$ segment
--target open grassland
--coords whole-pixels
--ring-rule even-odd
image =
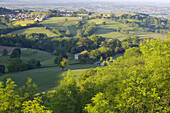
[[[27,28],[19,30],[12,32],[11,33],[21,34],[25,34],[38,33],[42,33],[47,34],[48,37],[52,37],[59,36],[51,31],[51,30],[43,28],[44,27],[33,27],[31,28]]]
[[[10,61],[10,56],[0,56],[0,65],[5,65],[5,69],[6,73],[8,68],[7,67]]]
[[[31,12],[32,15],[41,15],[39,14],[43,15],[46,15],[46,12],[40,11],[42,12],[38,11],[34,11],[36,12]]]
[[[33,82],[35,82],[38,87],[39,91],[37,92],[40,92],[52,90],[56,89],[60,82],[64,78],[63,74],[66,74],[68,69],[71,69],[73,74],[75,75],[76,79],[77,79],[79,75],[80,75],[86,70],[90,68],[96,67],[95,65],[85,64],[79,64],[75,65],[72,65],[68,67],[65,68],[63,72],[60,67],[56,67],[42,68],[30,70],[16,73],[12,74],[7,74],[0,77],[1,82],[2,81],[4,81],[8,78],[12,78],[12,80],[14,80],[18,86],[19,87],[23,86],[26,82],[28,77],[32,78]]]
[[[13,20],[13,25],[17,25],[26,26],[28,24],[33,24],[34,22],[34,20],[30,20],[26,19],[27,20],[14,21]]]
[[[54,63],[55,56],[50,53],[47,52],[34,49],[23,48],[21,52],[22,53],[21,56],[21,60],[25,62],[29,60],[31,58],[35,58],[35,59],[40,61],[40,62],[43,67],[46,66],[56,66]]]
[[[132,27],[130,27],[127,25],[114,21],[110,19],[92,19],[88,21],[88,23],[92,23],[93,22],[97,24],[98,26],[98,28],[95,33],[96,34],[110,39],[111,38],[117,38],[122,39],[120,38],[125,38],[131,34],[127,34],[129,35],[115,31],[120,27],[124,30],[130,30],[128,31],[132,30]],[[106,25],[102,25],[102,22],[106,22]]]
[[[43,25],[45,26],[54,28],[59,30],[66,31],[67,29],[68,27],[69,29],[71,33],[71,34],[76,35],[77,28],[75,26],[80,19],[79,19],[76,17],[54,17],[50,18],[42,22]],[[67,21],[64,20],[67,18]]]
[[[141,37],[142,38],[156,38],[165,39],[164,36],[165,38],[165,34],[164,34],[149,32],[144,31],[143,29],[139,27],[137,30],[138,31],[133,31],[133,27],[130,27],[126,24],[121,23],[114,21],[110,19],[92,19],[87,22],[89,23],[93,22],[96,23],[98,25],[98,29],[96,30],[95,34],[102,36],[109,39],[113,38],[117,38],[121,40],[129,36],[131,36],[136,35]],[[121,30],[128,30],[129,32],[129,34],[124,33],[115,31],[120,27],[123,29]],[[102,22],[106,22],[106,25],[102,25]],[[137,21],[135,20],[129,19],[129,21]]]
[[[37,60],[39,60],[42,66],[43,67],[56,66],[56,64],[54,64],[54,62],[55,56],[50,53],[34,49],[22,48],[21,49],[21,55],[20,59],[25,62],[27,62],[29,59],[34,58]],[[6,73],[7,71],[7,67],[9,64],[11,58],[9,57],[11,56],[0,56],[0,64],[5,65],[6,69]]]
[[[83,22],[87,23],[91,23],[93,22],[97,24],[98,25],[98,29],[93,33],[102,36],[108,39],[117,38],[121,40],[129,36],[131,36],[136,35],[141,37],[142,38],[159,38],[164,39],[165,35],[163,34],[157,33],[147,32],[143,29],[141,27],[135,28],[136,29],[138,30],[134,31],[134,28],[135,27],[129,27],[129,25],[117,22],[111,19],[92,19],[88,20],[83,20]],[[76,35],[76,31],[79,29],[81,29],[81,27],[77,28],[76,27],[75,25],[77,24],[79,20],[82,20],[76,17],[52,17],[53,18],[49,18],[40,23],[46,26],[44,27],[36,27],[24,29],[12,32],[13,33],[23,34],[38,33],[43,33],[47,34],[48,37],[54,37],[58,36],[57,34],[50,30],[45,28],[46,27],[49,27],[50,29],[54,28],[61,31],[61,32],[65,37],[65,32],[67,29],[67,27],[70,31],[72,35]],[[129,33],[128,34],[124,32],[117,32],[117,30],[119,27],[123,30],[129,31]],[[138,20],[130,19],[126,19],[130,22],[141,22]],[[106,22],[106,25],[103,25],[102,22]],[[17,22],[23,24],[21,23],[25,21],[19,21]],[[67,22],[66,19],[66,18],[67,18]],[[29,23],[29,20],[28,21]]]

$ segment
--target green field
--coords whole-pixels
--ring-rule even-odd
[[[21,60],[26,62],[27,61],[29,60],[27,59],[34,58],[40,61],[42,66],[44,67],[45,66],[56,66],[54,63],[55,56],[50,53],[47,52],[34,49],[23,48],[21,52],[22,53],[21,56]]]
[[[19,87],[23,86],[26,82],[28,77],[32,78],[33,82],[35,82],[38,87],[39,91],[37,92],[42,92],[56,89],[60,82],[63,78],[64,76],[61,75],[66,74],[68,69],[71,69],[73,74],[74,74],[77,79],[79,75],[80,75],[86,70],[90,68],[97,67],[94,65],[82,64],[78,64],[76,65],[72,65],[68,67],[65,68],[63,72],[61,69],[62,68],[57,67],[41,68],[25,71],[12,74],[6,74],[0,77],[0,81],[4,81],[8,78],[12,78],[12,80],[14,80],[18,86]]]
[[[147,32],[141,28],[139,26],[136,31],[132,31],[134,27],[130,27],[126,24],[121,23],[114,21],[110,19],[91,19],[89,20],[82,20],[86,23],[91,23],[93,22],[97,24],[98,25],[98,29],[93,33],[102,36],[109,39],[116,38],[120,39],[121,40],[129,36],[136,35],[140,36],[142,38],[149,38],[147,37],[154,38],[159,38],[164,39],[165,35],[163,34],[155,33],[151,32]],[[80,19],[77,18],[77,17],[53,17],[47,19],[40,23],[44,26],[51,28],[55,28],[55,29],[63,31],[64,32],[60,32],[65,36],[65,32],[68,27],[72,35],[76,35],[76,31],[81,28],[76,28],[75,26]],[[24,34],[39,33],[43,33],[47,34],[48,37],[52,37],[59,36],[52,31],[48,29],[42,28],[44,27],[32,27],[34,28],[29,28],[16,31],[15,31],[11,33]],[[33,20],[27,20],[23,21],[16,21],[15,24],[18,24],[25,25],[28,23],[33,22]],[[117,28],[118,28],[121,27],[123,31],[124,30],[130,31],[129,32],[129,34],[124,33],[120,32],[116,32]],[[126,19],[130,22],[141,22],[138,20],[130,19]],[[102,25],[102,22],[106,21],[106,25]],[[65,21],[66,18],[69,20],[67,21]]]
[[[156,38],[165,39],[163,38],[167,35],[163,34],[150,32],[145,32],[147,31],[142,30],[142,28],[138,28],[138,30],[136,31],[132,31],[133,29],[133,27],[130,27],[126,24],[121,23],[108,19],[91,19],[93,20],[89,20],[88,23],[94,22],[95,23],[99,26],[99,27],[95,33],[96,34],[104,37],[107,38],[111,39],[112,38],[117,38],[121,40],[124,38],[127,38],[125,37],[136,35],[141,37],[142,38]],[[123,31],[124,30],[128,30],[129,32],[129,34],[122,33],[114,31],[114,30],[118,30],[116,29],[118,28],[121,27]],[[102,25],[102,21],[103,23],[105,20],[106,24],[107,25]],[[137,21],[135,20],[129,19],[129,21]]]
[[[71,33],[71,34],[76,35],[77,28],[75,28],[75,26],[80,19],[77,18],[77,17],[53,17],[51,18],[50,18],[42,22],[43,25],[45,26],[54,28],[60,30],[66,31],[67,29],[68,27],[69,29]],[[69,20],[67,21],[65,21],[66,18]]]
[[[40,11],[42,12],[38,11],[34,11],[36,12],[31,12],[32,15],[38,15],[43,14],[41,15],[46,15],[46,12]]]
[[[48,37],[54,37],[59,36],[48,29],[46,29],[42,27],[33,27],[31,28],[27,28],[19,30],[12,32],[11,33],[21,34],[25,34],[38,33],[42,33],[47,34]]]
[[[14,21],[13,20],[13,25],[17,25],[26,26],[28,24],[33,24],[34,22],[34,20],[30,20],[26,19],[27,20]]]
[[[20,59],[25,62],[27,62],[29,59],[34,58],[37,60],[39,60],[42,66],[43,67],[52,66],[56,66],[56,64],[54,64],[54,62],[55,56],[50,53],[38,50],[25,48],[21,48],[21,54],[22,52]],[[7,67],[10,61],[10,56],[0,56],[0,64],[5,65],[6,69],[6,73],[7,71]]]

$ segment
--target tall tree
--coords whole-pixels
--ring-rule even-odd
[[[2,55],[5,56],[9,55],[8,54],[8,53],[7,49],[3,49]]]
[[[65,58],[63,58],[62,61],[61,61],[59,66],[62,68],[63,71],[65,67],[70,65],[68,65],[68,60]]]

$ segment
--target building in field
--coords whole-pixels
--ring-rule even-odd
[[[75,60],[78,60],[80,53],[76,53],[74,56]]]

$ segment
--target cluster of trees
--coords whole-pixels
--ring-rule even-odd
[[[83,36],[89,36],[93,34],[94,34],[95,30],[97,29],[97,25],[95,23],[91,23],[89,24],[83,25],[82,32]]]
[[[23,71],[36,68],[41,67],[40,61],[37,61],[37,60],[33,58],[29,59],[26,63],[21,60],[22,59],[17,58],[14,58],[10,59],[10,62],[8,66],[8,71],[9,73]]]
[[[167,32],[169,28],[170,27],[168,23],[170,23],[170,21],[167,19],[163,19],[155,17],[150,16],[147,14],[138,14],[138,13],[134,15],[128,14],[124,14],[120,16],[116,17],[114,17],[114,20],[124,24],[128,24],[131,27],[141,27],[149,29],[147,31],[151,32],[162,33],[162,34],[167,33]],[[130,22],[127,20],[125,19],[131,19],[140,20],[140,22],[133,22],[135,21]]]
[[[15,87],[18,85],[16,85],[14,81],[13,82],[10,78],[8,79],[7,79],[5,83],[1,82],[0,83],[0,95],[1,93],[0,100],[0,112],[3,113],[19,112],[28,113],[36,112],[45,113],[52,113],[52,111],[47,109],[43,104],[42,106],[42,99],[38,97],[34,97],[34,95],[37,91],[37,87],[35,83],[32,82],[32,79],[28,78],[28,79],[25,86],[18,88]]]
[[[54,28],[52,29],[59,37],[63,37],[62,33],[60,33],[60,31]]]
[[[61,15],[61,14],[60,10],[51,10],[49,9],[46,14],[47,17],[60,17]]]
[[[83,25],[82,21],[79,21],[78,24],[76,25],[76,27],[79,27],[80,25],[83,25],[82,27],[82,29],[79,29],[77,30],[77,34],[76,34],[77,37],[87,37],[87,36],[91,36],[92,34],[94,34],[95,30],[97,29],[97,25],[95,23],[85,24]]]
[[[27,35],[27,36],[19,34],[15,34],[1,35],[0,38],[0,44],[6,46],[16,46],[20,47],[29,48],[38,49],[50,52],[58,56],[68,53],[73,53],[71,54],[79,53],[85,50],[90,51],[92,51],[90,57],[93,58],[100,58],[101,55],[103,58],[108,57],[114,55],[114,53],[117,53],[118,48],[119,50],[118,52],[124,51],[123,48],[126,49],[134,45],[139,45],[140,42],[142,42],[142,39],[139,39],[139,37],[135,36],[128,37],[128,38],[121,41],[117,39],[106,40],[106,39],[100,36],[96,36],[95,34],[88,37],[70,38],[66,37],[60,38],[52,38],[46,37],[48,36],[44,34],[40,34],[32,33],[34,34]],[[121,51],[121,47],[123,47],[122,49]],[[105,51],[105,52],[103,51],[104,49]],[[107,53],[106,51],[107,49]]]
[[[40,61],[39,60],[37,61],[36,59],[32,58],[27,61],[27,63],[23,62],[20,58],[21,54],[21,52],[20,48],[15,48],[11,54],[10,57],[10,59],[11,57],[10,62],[8,66],[8,72],[10,73],[14,72],[23,71],[36,68],[41,67]],[[0,73],[5,73],[5,67],[4,65],[0,65]],[[4,56],[8,55],[8,52],[5,48],[3,51],[3,55],[6,55]]]

